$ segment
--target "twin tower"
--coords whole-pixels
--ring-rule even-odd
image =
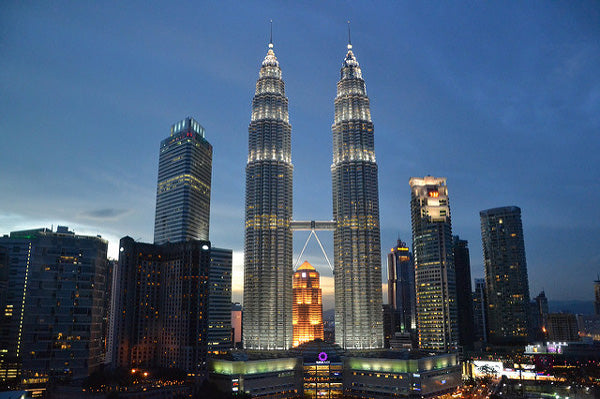
[[[293,231],[299,222],[292,222],[293,200],[293,166],[291,160],[291,128],[282,72],[271,44],[260,70],[252,105],[252,115],[249,127],[249,148],[246,176],[243,340],[245,348],[256,350],[282,350],[291,348],[293,337],[292,313]],[[335,342],[347,349],[366,349],[383,347],[381,256],[377,167],[374,150],[374,134],[366,88],[360,67],[349,43],[338,83],[333,126],[333,162],[331,166],[333,202],[333,222],[311,223],[334,230],[335,327]]]

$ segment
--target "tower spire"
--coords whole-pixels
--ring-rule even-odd
[[[273,48],[272,31],[272,24],[273,22],[271,18],[270,23],[270,39],[268,47],[271,48]]]
[[[347,46],[348,50],[352,49],[351,38],[350,22],[349,20],[347,21],[348,27],[348,44]]]

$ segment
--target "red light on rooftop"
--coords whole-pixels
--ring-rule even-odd
[[[428,193],[429,197],[436,198],[440,197],[439,196],[439,192],[437,191],[429,191]]]

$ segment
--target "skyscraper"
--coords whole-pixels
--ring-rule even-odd
[[[208,349],[209,305],[211,254],[210,242],[196,240],[158,245],[136,242],[130,236],[120,239],[120,249],[118,267],[115,276],[116,297],[115,302],[115,317],[113,325],[113,364],[117,367],[172,367],[181,369],[194,376],[203,376]]]
[[[595,294],[594,307],[595,313],[596,315],[600,315],[600,275],[594,282],[594,296]]]
[[[322,292],[320,286],[320,275],[310,263],[305,261],[297,270],[293,276],[293,347],[297,346],[315,339],[323,339],[323,325]]]
[[[453,350],[457,347],[458,337],[455,270],[454,265],[450,211],[446,179],[427,176],[423,178],[411,178],[409,182],[411,189],[411,211],[417,306],[418,335],[419,347],[426,350],[439,351]]]
[[[66,378],[81,379],[100,368],[104,360],[104,340],[102,335],[107,262],[107,241],[99,237],[76,235],[66,227],[59,225],[56,231],[45,228],[12,232],[8,236],[0,237],[0,253],[4,253],[6,285],[0,328],[0,371],[3,377],[9,380],[19,377],[24,385],[38,384],[43,388],[50,382]]]
[[[381,255],[378,186],[378,170],[375,158],[373,125],[365,84],[360,67],[349,43],[348,50],[341,69],[341,78],[337,85],[333,130],[333,148],[332,181],[334,233],[335,321],[336,342],[345,349],[363,349],[383,347],[382,297],[381,288]]]
[[[208,300],[208,352],[215,354],[224,353],[232,347],[231,326],[231,300],[232,278],[232,250],[212,247],[210,250],[210,258]]]
[[[189,117],[171,126],[171,135],[161,142],[160,147],[154,237],[154,242],[159,245],[168,242],[180,242],[190,240],[209,240],[210,201],[212,164],[212,147],[205,138],[205,129],[196,121]]]
[[[458,313],[459,345],[463,347],[471,347],[474,341],[473,300],[472,293],[469,248],[468,247],[468,241],[462,240],[457,235],[453,237],[453,251],[455,267],[456,279],[457,307]]]
[[[480,216],[488,306],[488,323],[489,339],[491,343],[500,344],[517,344],[527,342],[528,335],[529,290],[523,233],[520,208],[513,206],[508,206],[481,211]]]
[[[249,149],[246,176],[244,287],[244,306],[243,333],[244,347],[248,349],[289,349],[292,344],[292,276],[293,272],[292,257],[292,231],[290,227],[292,216],[292,182],[293,166],[291,162],[291,127],[288,114],[288,100],[285,96],[285,88],[280,67],[273,49],[273,44],[269,42],[269,49],[260,70],[252,105],[252,114],[249,129]]]
[[[547,317],[549,313],[549,309],[548,300],[545,294],[545,291],[541,291],[539,295],[530,303],[530,321],[529,319],[530,334],[531,338],[537,340],[545,340],[547,333]]]
[[[473,294],[474,327],[474,338],[479,341],[487,342],[487,304],[485,283],[485,279],[477,278],[479,279],[475,279],[475,290]]]
[[[242,322],[243,312],[242,305],[238,303],[231,303],[231,318],[232,334],[231,332],[232,338],[232,346],[237,349],[242,343]]]
[[[388,303],[391,307],[393,320],[392,323],[395,327],[393,332],[416,332],[416,312],[415,289],[415,274],[412,256],[406,243],[398,240],[397,245],[393,247],[387,257],[388,275]]]

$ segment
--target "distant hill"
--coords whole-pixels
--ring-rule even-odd
[[[334,318],[334,309],[323,310],[323,319],[326,320],[333,320]]]
[[[549,312],[566,312],[570,313],[579,314],[589,315],[594,313],[594,307],[592,301],[587,301],[572,300],[568,301],[549,301]]]
[[[572,313],[577,314],[589,315],[594,314],[594,306],[592,301],[570,300],[565,301],[549,301],[549,311],[553,313],[562,312]],[[334,309],[328,309],[323,311],[323,319],[326,320],[330,319],[333,320],[334,318]]]

